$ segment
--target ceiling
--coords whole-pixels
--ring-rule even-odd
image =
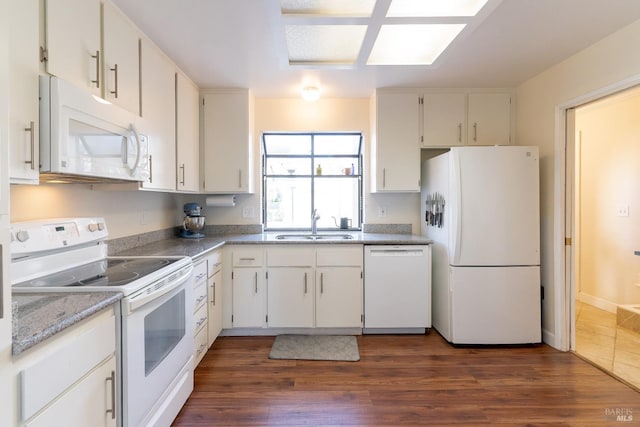
[[[340,67],[289,65],[284,25],[295,23],[318,23],[317,18],[281,16],[279,0],[113,0],[124,12],[202,88],[221,87],[249,87],[257,97],[297,97],[304,85],[318,85],[324,98],[371,96],[375,88],[388,87],[513,87],[588,46],[640,18],[640,0],[490,0],[477,16],[477,21],[468,25],[431,66],[367,65],[363,54],[354,66]],[[390,0],[379,0],[370,22],[379,26]],[[372,43],[375,37],[366,36],[363,44]],[[347,18],[347,22],[358,23],[358,18]]]

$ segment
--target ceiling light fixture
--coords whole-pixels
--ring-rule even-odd
[[[302,99],[308,102],[314,102],[320,99],[320,90],[318,87],[314,86],[304,86],[301,91],[301,95]]]

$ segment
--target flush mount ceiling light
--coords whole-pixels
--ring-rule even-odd
[[[388,17],[452,17],[475,16],[489,0],[433,0],[427,1],[405,0],[392,0],[386,15]]]
[[[350,0],[346,1],[342,0],[280,0],[281,13],[284,15],[301,15],[308,16],[312,15],[321,16],[367,17],[371,16],[376,0]]]
[[[423,25],[382,25],[368,60],[367,64],[372,65],[431,65],[462,30],[466,26],[463,24],[427,24]]]
[[[314,102],[320,99],[320,90],[318,87],[314,86],[306,86],[301,89],[301,96],[303,100],[310,102]]]
[[[341,64],[354,64],[357,59],[367,27],[363,25],[286,25],[285,32],[290,65],[301,64],[328,64],[332,65]]]

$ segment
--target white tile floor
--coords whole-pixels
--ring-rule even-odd
[[[581,302],[576,302],[576,353],[604,369],[613,373],[636,387],[640,389],[640,334],[628,329],[616,325],[616,314],[608,312]]]

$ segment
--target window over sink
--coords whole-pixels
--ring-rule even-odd
[[[362,223],[363,202],[362,167],[362,134],[357,132],[315,133],[289,133],[267,132],[262,135],[262,167],[263,197],[262,204],[263,222],[265,230],[293,230],[310,231],[312,227],[312,212],[316,211],[320,217],[317,221],[317,230],[333,230],[346,227],[352,230],[360,230]]]

